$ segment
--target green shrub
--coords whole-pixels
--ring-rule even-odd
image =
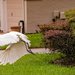
[[[75,9],[70,9],[66,11],[65,13],[66,19],[67,17],[68,22],[75,22]]]
[[[69,24],[68,23],[69,28],[71,28],[73,34],[75,35],[74,31],[75,33],[75,7],[74,9],[70,9],[65,12],[65,15]]]
[[[56,34],[52,36],[47,37],[49,41],[48,44],[49,44],[49,48],[53,48],[54,51],[57,50],[60,52],[64,53],[66,56],[66,57],[71,58],[71,57],[74,58],[75,56],[75,36],[72,36],[72,34],[66,33],[59,33],[61,34]]]

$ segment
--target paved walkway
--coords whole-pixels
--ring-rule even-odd
[[[30,50],[34,53],[49,53],[49,49],[41,48],[34,48]],[[0,54],[1,53],[5,50],[0,50]],[[28,52],[28,54],[29,54],[29,53]]]
[[[35,49],[31,49],[33,53],[49,53],[49,49],[41,48],[33,48]]]

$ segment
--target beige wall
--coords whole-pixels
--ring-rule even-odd
[[[1,0],[0,1],[0,17],[1,15]]]
[[[1,28],[1,0],[0,1],[0,30]]]
[[[61,11],[65,11],[71,8],[75,8],[75,0],[28,0],[27,7],[27,22],[28,20],[27,29],[28,33],[35,33],[35,29],[36,31],[38,29],[37,25],[40,24],[50,24],[48,23],[52,22],[53,15],[53,11],[57,10],[61,12]]]
[[[1,0],[0,1],[0,21],[1,19]]]
[[[10,27],[13,26],[17,26],[19,21],[22,20],[23,20],[23,14],[24,16],[23,11],[23,4],[22,0],[7,0],[7,19],[8,29],[10,32]]]

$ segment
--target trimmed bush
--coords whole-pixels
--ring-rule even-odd
[[[39,26],[40,30],[43,34],[44,33],[49,30],[64,30],[69,31],[68,23],[67,20],[60,20],[62,21],[57,21],[47,25],[48,24],[40,25]]]
[[[67,33],[67,31],[63,30],[50,30],[46,32],[45,33],[45,37],[47,38],[51,36],[63,33]]]
[[[52,36],[57,35],[63,33],[69,33],[67,31],[63,30],[50,30],[48,31],[47,32],[46,30],[45,35],[43,35],[42,39],[44,43],[44,45],[47,49],[47,47],[50,48],[49,41],[51,40],[47,39]]]
[[[67,56],[65,57],[72,58],[70,57],[75,58],[75,36],[72,36],[72,34],[66,33],[59,33],[61,34],[56,34],[52,36],[48,37],[47,37],[49,41],[48,44],[49,44],[49,48],[52,48],[54,51],[57,50],[62,53],[63,53]]]

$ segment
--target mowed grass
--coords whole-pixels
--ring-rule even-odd
[[[2,50],[6,49],[8,45],[3,45],[5,46],[0,46],[0,50]]]
[[[0,65],[0,75],[75,75],[75,67],[68,67],[70,68],[66,67],[61,67],[61,65],[54,65],[50,64],[50,61],[55,59],[58,58],[59,58],[59,53],[54,53],[56,54],[34,54],[36,55],[29,54],[25,55],[21,58],[15,62],[16,63],[9,65],[11,64],[4,65],[6,66]]]
[[[31,42],[30,41],[31,45],[30,47],[33,48],[40,48],[44,47],[43,43],[42,42],[41,35],[42,37],[41,33],[36,33],[38,34],[26,34],[26,35]]]

